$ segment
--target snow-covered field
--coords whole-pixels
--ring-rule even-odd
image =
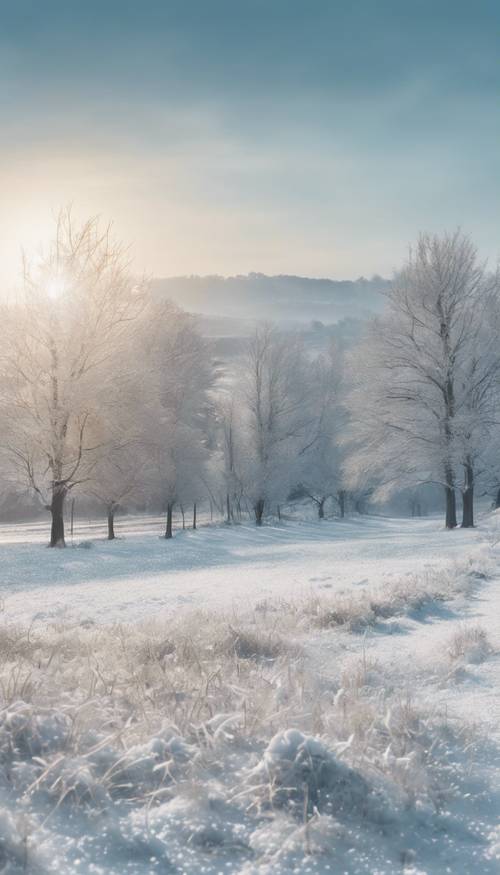
[[[396,575],[423,569],[427,564],[442,564],[466,554],[482,539],[476,530],[463,531],[455,538],[444,532],[436,519],[414,521],[364,517],[355,520],[316,522],[289,522],[257,528],[250,524],[228,527],[222,524],[178,531],[171,542],[162,538],[162,519],[120,520],[116,527],[118,539],[112,543],[105,540],[103,527],[81,524],[76,531],[75,545],[63,552],[40,549],[47,541],[47,525],[0,527],[2,558],[0,592],[9,620],[42,621],[72,617],[99,622],[125,622],[185,608],[224,609],[248,609],[268,597],[298,598],[312,592],[384,582]]]
[[[292,521],[265,527],[215,525],[178,533],[170,543],[161,538],[161,519],[127,519],[117,526],[120,539],[106,543],[99,528],[81,525],[67,551],[46,551],[41,526],[3,526],[0,531],[2,622],[0,641],[0,871],[52,873],[234,873],[238,875],[283,875],[287,873],[404,873],[437,875],[500,872],[500,557],[491,518],[472,531],[445,532],[439,519],[399,520],[369,517],[320,523]]]

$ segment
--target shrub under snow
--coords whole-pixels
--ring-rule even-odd
[[[262,803],[274,807],[288,807],[303,815],[305,810],[310,813],[316,810],[338,814],[355,810],[359,815],[365,811],[367,799],[371,791],[369,784],[360,774],[343,763],[335,755],[320,739],[305,734],[296,729],[289,729],[277,733],[268,744],[261,760],[251,774],[250,781],[255,784]]]

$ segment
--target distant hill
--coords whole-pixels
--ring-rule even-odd
[[[153,285],[155,293],[169,298],[188,311],[211,317],[222,317],[229,320],[266,320],[303,323],[315,321],[331,324],[347,318],[362,319],[383,309],[384,301],[382,293],[388,288],[389,281],[377,276],[369,280],[362,277],[354,281],[346,280],[316,279],[286,275],[268,276],[257,272],[233,277],[209,276],[172,277],[153,280]],[[226,333],[233,334],[233,327]]]

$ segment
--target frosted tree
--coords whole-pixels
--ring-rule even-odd
[[[490,442],[481,459],[483,466],[479,474],[480,495],[491,497],[493,507],[498,510],[500,507],[500,428],[496,427]],[[499,410],[500,408],[500,398],[499,400]]]
[[[146,495],[144,476],[145,456],[142,443],[143,427],[141,420],[143,409],[143,397],[147,384],[147,374],[144,369],[141,344],[151,300],[148,294],[144,299],[142,311],[134,321],[133,328],[127,335],[127,343],[118,344],[108,358],[107,369],[114,377],[95,386],[93,399],[94,409],[92,436],[96,448],[94,461],[88,480],[82,487],[83,491],[97,500],[104,508],[107,520],[108,540],[115,540],[114,524],[116,513],[129,502],[145,503]]]
[[[388,293],[388,314],[374,322],[365,343],[355,354],[356,387],[351,396],[354,438],[357,448],[347,468],[354,484],[368,472],[377,478],[377,496],[384,496],[399,486],[412,487],[425,482],[439,483],[444,487],[446,510],[445,523],[448,528],[456,527],[456,490],[458,473],[465,469],[467,479],[464,492],[472,501],[471,479],[474,475],[474,463],[485,433],[485,417],[489,402],[481,398],[482,385],[487,396],[493,388],[498,363],[491,360],[491,343],[483,347],[484,314],[494,295],[494,283],[478,262],[475,248],[468,238],[458,232],[444,237],[422,235],[403,270],[397,275]],[[465,516],[463,525],[470,525],[470,516]]]
[[[141,387],[140,414],[141,431],[140,442],[144,463],[143,470],[147,488],[166,513],[165,538],[172,537],[173,510],[176,504],[194,503],[204,491],[204,468],[207,459],[206,424],[210,405],[209,392],[213,382],[213,370],[208,346],[198,332],[193,318],[167,302],[152,302],[144,318],[139,351],[143,369],[143,383]]]
[[[140,473],[137,469],[135,456],[129,452],[113,447],[107,453],[100,457],[95,468],[89,493],[100,501],[104,506],[106,512],[108,540],[113,540],[115,536],[114,522],[116,513],[127,500],[140,497],[142,484],[139,478]]]
[[[242,431],[242,423],[237,411],[233,391],[221,393],[216,413],[218,426],[218,435],[221,452],[221,471],[223,487],[223,503],[225,510],[226,521],[229,523],[235,519],[235,513],[241,518],[241,504],[244,492],[242,477],[239,467],[242,457],[242,448],[240,444],[240,439]]]
[[[274,503],[286,498],[292,485],[296,484],[299,476],[299,453],[304,444],[311,424],[312,414],[310,409],[306,362],[300,342],[296,337],[281,335],[271,326],[265,325],[258,328],[247,346],[240,371],[237,394],[238,411],[241,423],[241,475],[245,493],[252,505],[257,525],[261,525],[265,511]]]
[[[458,383],[455,429],[463,473],[460,484],[463,510],[462,526],[469,527],[474,524],[474,493],[476,482],[483,491],[495,485],[499,464],[500,400],[500,351],[498,345],[500,326],[500,284],[498,274],[486,277],[483,292],[477,299],[470,321],[470,353],[464,364]]]
[[[50,546],[64,546],[64,501],[69,492],[91,476],[99,448],[95,444],[96,411],[95,406],[96,387],[111,385],[114,376],[108,367],[118,346],[125,343],[131,326],[143,307],[144,288],[130,275],[123,248],[112,241],[108,227],[103,229],[96,218],[77,226],[68,210],[59,215],[54,239],[45,255],[35,264],[25,264],[23,288],[17,299],[3,306],[1,315],[3,332],[0,362],[2,389],[2,414],[7,425],[3,437],[3,451],[17,480],[29,486],[52,515]]]
[[[345,514],[346,491],[344,482],[343,461],[345,446],[342,440],[346,429],[347,414],[344,403],[344,379],[343,356],[340,346],[333,341],[326,354],[322,354],[310,364],[308,377],[309,387],[309,411],[312,415],[305,443],[299,450],[300,476],[301,487],[317,507],[319,519],[324,518],[325,502],[331,497],[337,501],[341,517]]]
[[[106,514],[108,540],[114,540],[115,536],[114,522],[116,514],[125,503],[132,500],[137,501],[144,499],[143,459],[140,451],[138,422],[125,423],[123,416],[113,418],[112,422],[100,423],[99,434],[101,442],[91,474],[84,488],[87,493],[97,499],[104,507]]]

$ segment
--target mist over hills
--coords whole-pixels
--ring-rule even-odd
[[[161,278],[153,280],[153,288],[156,294],[167,297],[188,311],[209,317],[226,320],[232,324],[228,332],[234,334],[240,320],[270,320],[278,322],[308,323],[315,321],[331,324],[346,319],[364,319],[384,308],[383,292],[388,288],[389,281],[378,276],[368,279],[361,277],[355,280],[318,279],[289,275],[269,276],[258,272],[230,277],[214,276],[193,276]]]

